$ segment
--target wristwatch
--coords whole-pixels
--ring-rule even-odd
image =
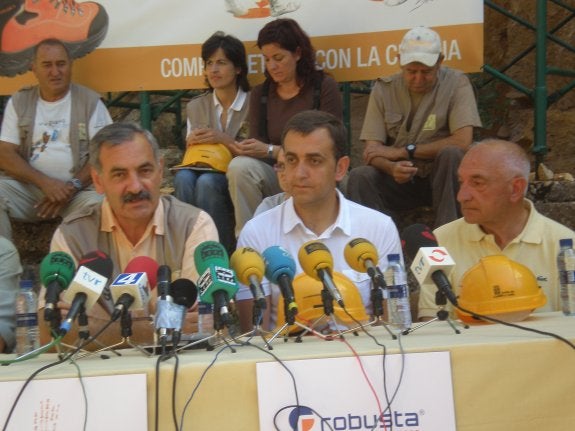
[[[407,151],[409,159],[412,160],[415,158],[416,144],[410,143],[412,144],[409,144],[405,147]]]
[[[273,144],[269,144],[268,149],[268,153],[267,151],[268,158],[273,158],[273,154],[274,146]]]
[[[67,183],[72,185],[76,191],[77,192],[81,191],[83,188],[82,182],[77,178],[75,177],[67,181]]]

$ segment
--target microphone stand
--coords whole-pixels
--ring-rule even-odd
[[[284,342],[288,342],[289,331],[289,327],[294,325],[299,327],[304,330],[304,334],[311,332],[320,337],[326,339],[325,335],[320,333],[305,325],[296,320],[297,313],[294,313],[289,307],[288,302],[284,299],[283,303],[284,307],[284,314],[286,321],[272,336],[269,340],[270,343],[274,341],[280,334],[284,333]],[[302,342],[301,336],[298,335],[294,341],[300,343]]]
[[[388,324],[383,319],[384,314],[383,303],[383,289],[387,288],[382,277],[378,277],[373,270],[371,271],[368,270],[368,275],[370,275],[372,282],[372,287],[370,293],[370,297],[373,309],[374,319],[368,324],[371,326],[383,326],[393,339],[397,339],[397,337],[389,328]]]
[[[435,302],[438,307],[438,310],[435,318],[429,320],[418,324],[413,326],[402,333],[403,335],[407,335],[413,332],[418,329],[428,325],[436,321],[446,321],[456,334],[460,334],[461,332],[458,328],[458,326],[462,327],[465,329],[469,329],[469,326],[466,324],[454,321],[449,318],[449,312],[444,308],[447,304],[447,299],[445,294],[439,289],[437,289],[435,295]]]
[[[263,310],[266,309],[266,302],[265,298],[262,298],[262,301],[254,299],[253,303],[252,312],[252,319],[253,329],[246,333],[242,334],[236,338],[251,337],[258,335],[262,338],[266,348],[269,350],[273,350],[273,348],[265,337],[260,323],[261,323],[263,315]]]
[[[325,319],[329,319],[331,323],[333,323],[336,330],[340,338],[342,338],[343,334],[340,330],[334,317],[334,312],[333,299],[330,292],[324,283],[321,293],[322,302],[324,313],[323,315],[313,322],[310,329],[316,334],[319,334],[313,328],[323,321]],[[306,330],[297,336],[296,342],[301,342],[301,337],[307,334],[310,331]],[[321,337],[327,340],[331,340],[333,338],[329,335],[321,334]],[[349,330],[345,332],[351,332]]]

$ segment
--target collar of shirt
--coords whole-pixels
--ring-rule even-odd
[[[319,239],[324,238],[330,238],[335,230],[340,230],[344,235],[351,236],[351,217],[348,202],[340,191],[336,189],[339,203],[339,210],[338,215],[334,223],[325,230],[321,235],[317,236],[312,231],[307,228],[301,219],[296,213],[292,196],[281,205],[283,206],[282,215],[282,229],[284,234],[287,234],[298,227],[308,234]]]
[[[530,200],[524,198],[524,205],[529,209],[529,216],[523,229],[508,245],[521,242],[539,244],[543,241],[544,233],[542,224],[537,222],[538,213]],[[476,224],[466,224],[468,232],[468,240],[474,242],[478,242],[489,239],[494,242],[493,235],[485,232]]]
[[[227,113],[231,115],[231,111],[239,112],[242,108],[246,102],[247,98],[247,93],[240,88],[239,87],[236,96]],[[218,119],[221,118],[223,111],[223,107],[220,102],[215,93],[215,91],[212,92],[213,101],[216,111]],[[229,126],[230,122],[233,116],[228,114],[227,119],[226,130]],[[218,122],[218,130],[222,131],[221,126]]]
[[[112,232],[114,231],[123,232],[122,228],[120,227],[106,197],[102,203],[101,224],[101,230],[107,232]],[[157,235],[164,235],[164,213],[162,200],[159,198],[158,205],[153,216],[148,225],[142,239],[147,237],[151,229],[154,229],[154,233]]]

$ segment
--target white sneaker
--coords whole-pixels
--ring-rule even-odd
[[[244,15],[248,13],[248,8],[243,4],[241,0],[225,0],[226,8],[226,10],[234,15],[235,17],[239,17]]]
[[[278,0],[269,0],[271,12],[271,16],[275,17],[298,10],[300,6],[300,1]]]

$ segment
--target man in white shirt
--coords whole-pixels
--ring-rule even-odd
[[[360,237],[368,239],[374,244],[379,253],[379,266],[386,267],[388,254],[402,254],[397,229],[390,217],[379,212],[349,201],[336,188],[336,183],[341,180],[347,171],[350,160],[345,154],[346,133],[343,124],[331,114],[319,111],[305,111],[295,115],[286,125],[282,137],[282,145],[285,155],[284,179],[291,196],[288,200],[250,220],[241,231],[238,241],[238,247],[248,246],[260,252],[274,245],[282,246],[295,257],[303,244],[314,239],[324,243],[333,255],[334,271],[341,272],[353,281],[357,287],[365,307],[370,310],[370,280],[366,274],[353,271],[344,259],[344,247],[350,240]],[[252,296],[247,286],[242,286],[236,295],[242,330],[251,330]],[[263,286],[269,302],[263,324],[263,328],[273,328],[276,323],[279,288],[265,280]],[[302,273],[301,266],[297,263],[296,273]]]
[[[0,170],[5,172],[0,178],[0,234],[11,239],[12,232],[9,218],[32,222],[66,215],[72,211],[86,205],[100,201],[101,197],[94,190],[86,190],[91,184],[88,162],[88,141],[100,129],[113,121],[97,93],[84,87],[71,83],[72,61],[66,46],[57,39],[46,39],[36,47],[32,64],[32,70],[38,82],[37,86],[22,88],[9,100],[4,114],[0,136]]]

